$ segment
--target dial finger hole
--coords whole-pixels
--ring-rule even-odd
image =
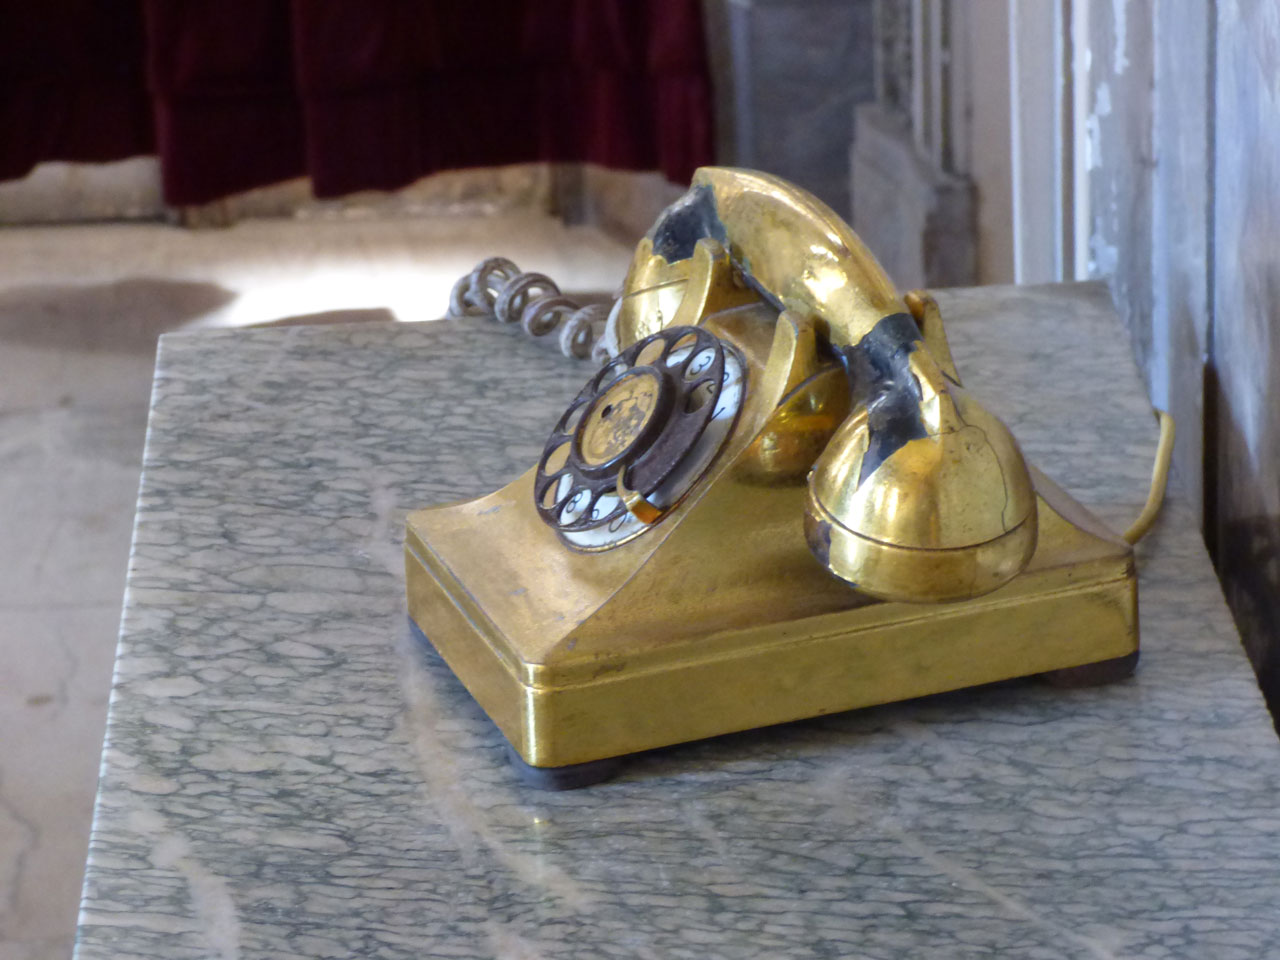
[[[555,508],[558,500],[558,482],[554,481],[547,484],[543,490],[541,501],[542,507],[546,510],[551,510]]]
[[[693,413],[699,410],[707,404],[714,401],[717,392],[712,381],[708,380],[699,384],[687,394],[684,410],[688,413]]]
[[[672,352],[683,350],[692,350],[698,342],[698,337],[696,333],[692,331],[680,337],[672,346]]]
[[[579,519],[587,508],[590,498],[590,492],[584,488],[579,488],[569,496],[560,511],[559,520],[562,525],[568,525]]]
[[[557,432],[565,434],[572,434],[581,418],[588,403],[584,401],[577,404],[566,411],[557,427]]]
[[[602,510],[599,512],[598,516],[593,522],[596,527],[605,527],[613,530],[615,522],[619,516],[626,516],[628,512],[619,505],[615,505],[612,509]]]
[[[570,450],[571,445],[569,441],[565,441],[548,455],[543,466],[543,472],[548,475],[553,475],[559,472],[566,464]]]
[[[715,349],[708,347],[697,352],[685,367],[684,376],[686,380],[693,380],[712,367],[718,354]]]
[[[586,500],[581,509],[579,515],[579,522],[593,522],[599,519],[601,515],[598,514],[597,509],[601,493],[597,490],[588,487]]]
[[[554,495],[552,506],[559,505],[569,497],[573,484],[573,475],[567,472],[560,475],[553,487],[554,491]]]
[[[595,519],[606,518],[610,516],[613,512],[621,506],[621,501],[613,492],[600,495],[595,508],[598,513],[593,514]]]
[[[636,366],[642,366],[651,365],[658,361],[661,357],[666,348],[666,342],[659,337],[646,345],[636,358]]]
[[[619,360],[604,369],[599,376],[594,389],[598,393],[624,373],[630,366],[624,361]]]

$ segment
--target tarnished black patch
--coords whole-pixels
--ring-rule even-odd
[[[718,215],[714,193],[710,185],[702,184],[691,188],[687,193],[664,211],[654,225],[651,232],[654,253],[671,263],[690,258],[699,239],[709,236],[728,248],[726,230]]]
[[[830,525],[824,520],[814,515],[810,509],[806,509],[804,516],[804,528],[806,539],[811,551],[815,557],[822,565],[829,568],[830,562],[831,532]]]
[[[845,348],[841,353],[850,376],[855,396],[862,395],[867,408],[869,441],[858,481],[860,486],[890,456],[910,441],[928,435],[920,413],[921,393],[919,385],[909,368],[909,356],[917,347],[922,335],[913,318],[904,312],[884,316],[855,346]]]

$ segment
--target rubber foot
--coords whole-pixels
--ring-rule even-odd
[[[1139,652],[1135,651],[1130,654],[1121,657],[1088,664],[1045,672],[1039,675],[1051,685],[1061,688],[1075,688],[1096,686],[1115,682],[1128,678],[1133,674],[1139,659]]]
[[[556,767],[536,767],[527,763],[508,742],[506,748],[511,765],[525,784],[539,789],[559,791],[577,789],[605,781],[616,775],[623,765],[623,758],[618,757]]]

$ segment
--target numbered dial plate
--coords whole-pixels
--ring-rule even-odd
[[[649,526],[628,512],[617,490],[618,477],[661,511],[678,502],[705,471],[728,436],[743,402],[744,366],[734,350],[700,327],[667,328],[631,346],[593,377],[565,411],[544,448],[534,485],[535,502],[541,517],[571,545],[588,551],[611,548],[643,532]]]

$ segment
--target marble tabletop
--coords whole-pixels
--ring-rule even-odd
[[[640,755],[612,783],[555,794],[523,786],[508,768],[501,737],[440,661],[416,644],[405,619],[401,546],[403,518],[409,509],[490,491],[531,465],[556,414],[590,371],[487,321],[170,334],[162,339],[77,947],[78,960],[117,958],[697,958],[1248,958],[1280,956],[1280,747],[1187,507],[1175,500],[1138,551],[1143,659],[1132,681],[1073,691],[1025,680],[740,734]],[[1115,526],[1128,523],[1145,498],[1156,431],[1124,338],[1101,286],[953,290],[939,296],[962,374],[973,391],[1010,424],[1031,460]]]

